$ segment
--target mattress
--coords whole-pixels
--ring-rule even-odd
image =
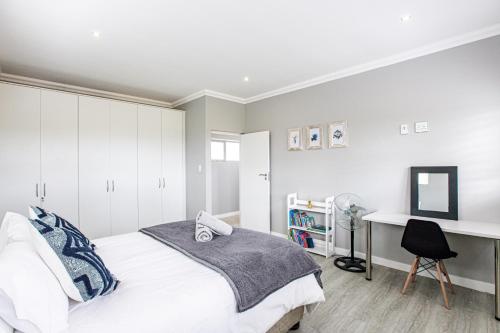
[[[150,333],[187,332],[219,333],[230,332],[265,332],[290,311],[302,305],[311,305],[324,301],[324,295],[313,274],[296,280],[270,295],[256,306],[242,313],[237,313],[235,297],[228,283],[220,274],[196,262],[179,252],[139,232],[93,240],[97,247],[96,251],[103,259],[110,270],[121,282],[116,291],[108,296],[100,297],[85,303],[74,303],[70,304],[69,326],[66,332],[77,333],[83,332],[104,333],[114,332],[127,333],[146,332]]]

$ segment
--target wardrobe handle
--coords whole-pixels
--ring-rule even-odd
[[[46,183],[43,183],[43,197],[46,197]]]
[[[35,194],[38,199],[38,189],[39,185],[40,184],[36,183],[36,187]]]
[[[115,183],[113,179],[112,181],[112,192],[116,191],[115,190]]]
[[[165,188],[165,177],[163,177],[163,188]]]
[[[106,180],[106,192],[109,192],[109,180]]]
[[[159,177],[159,187],[161,190],[161,177]]]

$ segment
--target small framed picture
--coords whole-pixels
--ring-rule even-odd
[[[310,126],[306,127],[306,136],[307,149],[321,149],[323,145],[323,129],[321,125],[316,125],[314,126]]]
[[[295,151],[302,150],[302,132],[301,128],[291,128],[293,129],[288,129],[288,150],[291,151]]]
[[[347,121],[340,121],[329,124],[328,129],[328,140],[329,148],[338,148],[347,147],[348,145]]]

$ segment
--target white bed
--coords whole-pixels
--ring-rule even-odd
[[[122,282],[114,293],[85,303],[70,303],[69,327],[66,332],[76,333],[143,332],[153,333],[184,332],[222,333],[227,332],[265,332],[290,311],[302,305],[313,305],[324,300],[324,294],[312,274],[294,281],[269,296],[255,307],[242,313],[237,313],[235,297],[228,283],[220,274],[196,262],[177,251],[141,233],[138,232],[94,240],[96,250],[108,267]]]

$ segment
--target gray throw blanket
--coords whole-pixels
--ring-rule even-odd
[[[321,268],[300,246],[288,240],[258,232],[236,227],[230,236],[215,236],[211,242],[196,242],[194,237],[195,233],[195,221],[185,221],[164,224],[141,229],[141,232],[154,238],[177,250],[198,262],[220,273],[227,281],[233,290],[237,303],[238,312],[246,311],[259,303],[269,295],[293,281],[304,276],[314,273],[317,281],[321,287]]]

